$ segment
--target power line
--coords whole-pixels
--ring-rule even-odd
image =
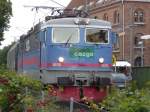
[[[65,6],[53,0],[49,0],[52,1],[54,3],[55,3],[65,8]]]

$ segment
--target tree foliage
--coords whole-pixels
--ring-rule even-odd
[[[112,95],[108,96],[109,97],[105,100],[104,100],[102,104],[112,112],[123,112],[121,111],[128,112],[149,112],[150,110],[150,89],[148,88],[144,88],[140,90],[138,89],[133,89],[129,88],[127,89],[119,91],[121,90],[115,90]]]
[[[0,49],[0,66],[6,67],[7,61],[7,54],[12,45],[14,45],[14,43],[12,43],[12,44],[7,46],[2,49]]]
[[[17,74],[13,72],[9,72],[9,71],[5,69],[0,67],[0,108],[2,111],[3,112],[9,112],[10,110],[14,110],[18,109],[21,110],[21,106],[24,99],[25,98],[26,98],[25,90],[24,90],[26,87],[30,88],[35,91],[37,92],[40,91],[42,86],[40,82],[35,80],[33,80],[23,75],[17,75]],[[20,112],[22,111],[11,111],[14,112]]]
[[[55,105],[56,99],[55,95],[50,94],[54,92],[54,89],[52,85],[44,86],[43,85],[40,81],[32,79],[31,77],[21,74],[17,74],[14,72],[9,71],[1,66],[0,67],[0,112],[22,112],[26,111],[27,112],[60,112],[59,106],[58,106]]]
[[[4,31],[8,28],[9,24],[8,26],[10,17],[12,14],[12,5],[10,1],[11,0],[0,0],[0,43],[3,39],[4,41],[3,35]]]

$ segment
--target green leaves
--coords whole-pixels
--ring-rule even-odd
[[[111,92],[103,101],[98,104],[96,104],[93,102],[87,101],[89,102],[85,104],[90,104],[89,108],[92,109],[92,112],[98,112],[102,111],[101,108],[104,107],[106,109],[110,110],[110,112],[150,112],[150,86],[148,86],[150,83],[147,83],[145,87],[146,88],[139,89],[138,90],[134,81],[131,85],[126,88],[121,90],[116,88],[113,88],[112,86],[112,90]]]
[[[0,68],[1,70],[5,68],[6,68],[7,62],[7,54],[9,50],[11,47],[12,46],[16,43],[13,42],[11,45],[7,46],[2,49],[0,49]]]
[[[111,112],[149,112],[150,110],[150,87],[141,89],[141,90],[135,88],[135,85],[131,86],[123,90],[114,89],[112,94],[109,95],[101,104],[105,106],[107,108],[111,110]]]
[[[12,5],[10,1],[11,0],[0,0],[0,41],[4,40],[3,39],[3,33],[8,27],[10,17],[12,14]]]
[[[25,95],[25,87],[29,87],[27,88],[34,90],[32,91],[37,91],[39,92],[42,88],[42,84],[38,81],[30,79],[30,78],[23,75],[19,75],[13,72],[7,71],[7,70],[3,68],[4,69],[0,69],[0,106],[4,112],[6,111],[10,111],[8,109],[12,108],[17,109],[17,106],[21,104],[22,99],[26,98]],[[7,81],[7,83],[3,83],[5,82]],[[27,99],[28,101],[28,98]]]

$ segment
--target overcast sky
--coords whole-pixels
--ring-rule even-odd
[[[35,24],[39,21],[42,21],[45,16],[48,15],[48,10],[41,9],[40,8],[36,14],[36,12],[34,9],[32,12],[32,8],[27,7],[23,7],[26,5],[31,6],[50,6],[61,7],[61,6],[55,3],[50,0],[10,0],[12,1],[13,15],[13,16],[10,21],[10,27],[7,32],[6,30],[4,36],[5,39],[0,47],[1,48],[10,44],[20,38],[19,37],[19,36],[25,33]],[[70,1],[71,0],[53,0],[55,1],[63,5],[63,6],[67,6]]]

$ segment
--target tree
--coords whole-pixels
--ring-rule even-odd
[[[7,28],[9,27],[8,23],[9,25],[9,21],[12,14],[12,5],[10,1],[11,0],[0,0],[0,42],[4,40],[3,35],[4,31],[8,29]]]
[[[0,69],[2,67],[6,68],[7,62],[7,54],[9,50],[15,43],[14,41],[11,45],[6,46],[2,49],[0,49],[0,67],[1,65]]]

